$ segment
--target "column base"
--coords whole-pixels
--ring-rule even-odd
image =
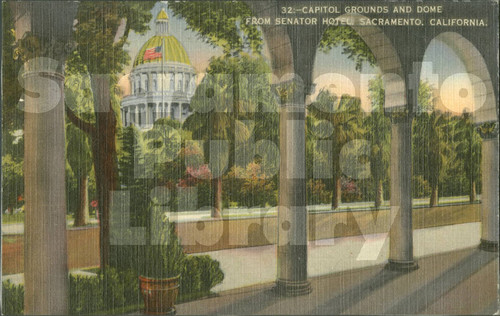
[[[493,252],[498,252],[498,242],[481,239],[480,243],[479,248],[480,249],[484,251]]]
[[[295,296],[306,295],[311,293],[312,289],[309,281],[305,280],[306,281],[291,281],[279,279],[276,281],[276,285],[273,290],[276,294],[284,296]]]
[[[397,261],[389,259],[387,265],[386,263],[385,269],[392,271],[410,272],[419,268],[417,263],[414,261]]]

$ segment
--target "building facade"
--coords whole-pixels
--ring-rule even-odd
[[[195,71],[183,46],[174,36],[169,34],[169,17],[163,8],[156,18],[156,34],[147,41],[139,51],[135,59],[129,79],[130,89],[130,94],[121,100],[122,121],[124,126],[134,125],[142,130],[151,129],[154,122],[158,119],[166,117],[172,118],[182,122],[190,114],[189,109],[190,99],[194,93],[196,87],[195,82]]]

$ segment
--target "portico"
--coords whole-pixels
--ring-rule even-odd
[[[483,85],[487,96],[480,110],[475,112],[476,122],[483,134],[483,154],[482,159],[483,173],[482,240],[481,249],[498,252],[498,200],[494,195],[498,193],[498,86],[491,83],[498,80],[498,68],[496,55],[497,45],[486,38],[488,33],[497,31],[496,17],[492,15],[495,10],[487,5],[461,4],[460,8],[449,3],[439,8],[442,19],[453,18],[468,10],[480,11],[483,16],[490,17],[491,24],[480,28],[469,27],[464,24],[425,26],[377,26],[355,23],[350,25],[366,43],[374,55],[383,74],[385,93],[384,109],[392,120],[391,171],[391,224],[389,232],[390,249],[387,269],[401,271],[409,271],[418,268],[413,253],[412,197],[411,182],[412,177],[411,162],[412,157],[411,134],[413,118],[416,111],[420,68],[426,49],[431,41],[442,34],[445,38],[455,36],[454,49],[461,57],[469,73],[481,79],[477,84]],[[261,25],[269,49],[273,74],[278,78],[274,84],[283,91],[292,86],[292,99],[282,100],[280,127],[281,148],[280,199],[278,221],[278,259],[276,288],[283,294],[292,296],[310,293],[307,269],[307,218],[305,208],[305,177],[300,173],[305,167],[304,155],[305,147],[303,143],[305,96],[311,93],[313,65],[317,46],[328,24],[312,25]],[[248,2],[256,17],[278,18],[283,16],[282,8],[293,7],[293,1]],[[359,15],[344,14],[338,17],[362,22]],[[320,21],[330,17],[322,12],[314,16]],[[366,19],[376,18],[378,13],[366,12]],[[304,16],[299,12],[295,12],[297,17]],[[406,28],[412,31],[406,34]]]

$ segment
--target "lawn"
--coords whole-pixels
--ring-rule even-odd
[[[18,213],[16,214],[2,214],[2,224],[19,223],[23,223],[24,221],[24,213]]]
[[[24,213],[18,213],[16,214],[2,214],[2,224],[24,223]],[[73,221],[74,219],[73,214],[67,214],[65,218],[69,221]],[[95,220],[95,216],[90,215],[90,220]]]

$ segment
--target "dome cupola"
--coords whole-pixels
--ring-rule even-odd
[[[174,36],[169,34],[169,18],[167,13],[163,7],[156,17],[156,34],[147,41],[140,49],[135,59],[133,66],[136,67],[142,64],[168,62],[174,62],[189,65],[191,65],[190,60],[183,46]]]
[[[156,35],[159,36],[167,36],[169,31],[169,19],[168,15],[164,9],[163,7],[157,16],[156,21]]]

